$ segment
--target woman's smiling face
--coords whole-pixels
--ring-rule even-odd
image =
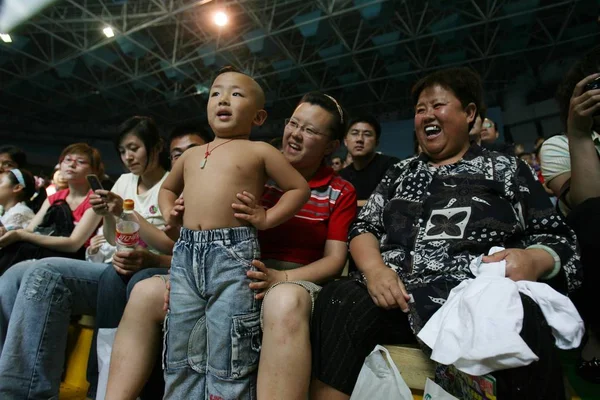
[[[475,117],[476,108],[472,103],[464,107],[452,91],[446,89],[439,85],[435,85],[426,88],[421,92],[415,109],[415,128],[418,141],[423,151],[436,163],[443,163],[460,159],[469,147],[469,124]]]

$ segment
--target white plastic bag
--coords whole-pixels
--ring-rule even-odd
[[[107,386],[108,377],[111,355],[112,348],[117,328],[103,328],[98,330],[97,343],[97,349],[98,369],[99,373],[97,390],[96,395],[96,400],[104,400]]]
[[[457,398],[451,395],[447,392],[440,386],[433,381],[431,379],[427,378],[425,387],[424,392],[423,399],[434,400],[458,400]]]
[[[355,387],[349,400],[370,400],[375,399],[398,400],[412,400],[413,398],[410,390],[404,381],[394,363],[387,349],[379,345],[367,356],[359,374]]]

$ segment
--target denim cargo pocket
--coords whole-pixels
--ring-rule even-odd
[[[260,311],[245,314],[232,317],[231,339],[231,374],[233,378],[240,378],[245,376],[256,370],[258,366],[262,337],[260,327]]]
[[[190,335],[188,343],[188,362],[191,368],[197,372],[202,374],[206,373],[207,365],[207,335],[206,318],[204,315],[195,325]]]

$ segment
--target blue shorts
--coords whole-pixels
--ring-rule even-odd
[[[260,253],[256,230],[249,227],[240,227],[203,231],[194,231],[183,228],[174,249],[171,270],[170,308],[165,321],[164,345],[165,399],[256,399],[256,379],[261,343],[260,316],[260,301],[254,299],[255,292],[249,288],[250,279],[245,274],[252,269],[251,260],[260,258]]]

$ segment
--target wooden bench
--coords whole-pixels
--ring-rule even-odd
[[[407,385],[411,390],[415,399],[421,399],[423,394],[425,382],[427,378],[434,379],[435,369],[435,363],[428,358],[416,345],[385,345],[384,347],[389,351],[392,358]],[[573,400],[581,400],[574,390],[565,375],[564,379],[565,383],[565,398]]]
[[[435,369],[435,365],[417,346],[403,345],[385,345],[384,347],[389,351],[392,358],[408,387],[415,393],[422,393],[427,378],[434,379]]]

